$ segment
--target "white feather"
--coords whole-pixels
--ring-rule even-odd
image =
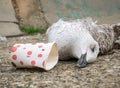
[[[48,29],[46,33],[47,39],[48,37],[48,42],[52,42],[55,41],[57,43],[60,56],[60,59],[69,59],[71,57],[80,58],[82,53],[83,54],[84,54],[90,50],[88,49],[92,44],[97,46],[97,52],[92,54],[93,53],[89,52],[87,56],[88,59],[86,59],[90,61],[88,62],[91,62],[95,60],[97,56],[99,51],[99,47],[98,44],[93,38],[90,34],[86,27],[85,23],[78,20],[76,21],[69,21],[71,22],[63,21],[61,18],[59,21],[55,23],[50,27]],[[90,56],[89,53],[91,54]]]

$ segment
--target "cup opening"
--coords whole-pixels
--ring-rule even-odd
[[[46,65],[45,66],[46,70],[50,70],[52,68],[57,64],[58,60],[58,52],[57,45],[58,44],[54,43],[49,54],[48,58],[45,63]]]

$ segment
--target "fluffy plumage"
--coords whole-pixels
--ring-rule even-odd
[[[69,57],[74,57],[80,59],[81,55],[85,54],[86,52],[87,54],[86,58],[87,62],[91,62],[95,61],[97,56],[99,52],[99,46],[98,44],[91,35],[87,29],[85,24],[83,22],[79,21],[80,22],[75,21],[71,21],[69,22],[61,20],[59,20],[59,21],[55,23],[50,27],[48,29],[46,35],[48,39],[49,42],[51,42],[55,41],[57,43],[59,51],[60,59],[65,60],[71,58]]]
[[[120,49],[120,23],[116,24],[111,25],[111,27],[112,27],[114,31],[114,36],[115,34],[114,39],[114,48],[116,49]]]
[[[98,43],[100,48],[100,52],[98,53],[102,54],[105,54],[110,51],[113,47],[114,41],[115,40],[113,27],[109,25],[105,24],[101,25],[98,25],[94,22],[93,21],[91,18],[86,18],[88,19],[84,19],[80,20],[80,22],[82,22],[86,25],[86,29],[90,32],[93,37]],[[77,24],[79,24],[79,22],[78,20]]]
[[[68,21],[59,20],[59,21],[55,23],[50,27],[48,29],[46,33],[46,35],[48,39],[49,42],[51,42],[55,41],[57,43],[59,51],[60,59],[64,60],[68,59],[72,57],[75,57],[79,59],[79,60],[78,61],[79,63],[84,63],[83,60],[81,61],[80,59],[83,59],[84,56],[89,64],[89,62],[91,62],[95,61],[97,56],[98,56],[98,52],[100,54],[105,54],[111,50],[114,47],[112,46],[117,44],[117,47],[120,47],[120,43],[116,42],[116,41],[120,40],[120,24],[108,25],[107,24],[99,25],[90,18],[85,18],[87,19],[80,19]],[[84,68],[84,65],[83,66]]]

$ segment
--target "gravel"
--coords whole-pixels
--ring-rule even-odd
[[[97,61],[91,64],[90,64],[85,68],[80,68],[76,67],[76,60],[63,61],[59,61],[57,65],[52,69],[49,71],[45,71],[41,69],[36,68],[28,69],[17,69],[12,66],[9,60],[10,54],[10,50],[13,44],[14,45],[16,43],[29,43],[46,42],[45,35],[39,35],[26,36],[18,37],[7,38],[7,40],[3,41],[0,42],[0,88],[120,88],[120,49],[113,49],[111,54],[107,55],[99,56]]]

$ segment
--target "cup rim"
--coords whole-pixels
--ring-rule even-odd
[[[44,69],[46,70],[50,70],[51,69],[57,64],[58,60],[58,48],[56,43],[54,42],[50,45],[53,47],[50,47],[49,54],[46,60],[45,61],[45,65]]]

